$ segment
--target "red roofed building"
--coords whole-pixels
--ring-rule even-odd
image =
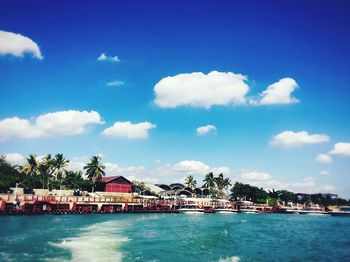
[[[131,193],[132,191],[132,183],[128,180],[122,176],[111,176],[107,177],[103,177],[98,183],[96,187],[96,191],[110,192],[123,193]]]

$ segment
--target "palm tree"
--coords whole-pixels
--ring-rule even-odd
[[[46,180],[46,186],[49,190],[49,181],[51,174],[52,171],[53,173],[53,161],[51,155],[52,154],[47,154],[39,164],[39,166],[38,168],[40,173],[44,180]]]
[[[220,195],[222,195],[223,197],[224,193],[223,190],[232,185],[231,182],[232,181],[228,178],[224,178],[223,173],[221,173],[218,175],[219,176],[214,178],[215,183],[219,191]]]
[[[136,193],[143,194],[141,193],[147,191],[151,192],[151,188],[145,185],[147,184],[143,183],[145,182],[137,181],[136,180],[132,182],[133,193],[134,192],[138,192]]]
[[[190,175],[185,179],[185,183],[188,187],[193,188],[196,186],[197,182],[192,175]]]
[[[92,181],[94,185],[104,176],[105,176],[105,167],[101,162],[101,157],[99,156],[92,156],[89,163],[86,164],[83,168],[88,178],[88,179]],[[94,187],[91,189],[94,190]]]
[[[51,174],[56,173],[55,175],[58,179],[59,178],[62,176],[62,171],[66,170],[64,168],[68,165],[69,161],[63,157],[63,154],[56,154],[54,159],[52,159],[52,162],[53,170]]]
[[[39,163],[37,158],[36,155],[30,153],[29,158],[25,159],[27,160],[27,164],[26,162],[21,168],[21,171],[25,174],[29,176],[35,175],[39,174]]]
[[[213,172],[211,172],[206,175],[204,180],[202,181],[206,183],[203,186],[207,188],[211,189],[215,187],[215,181]]]

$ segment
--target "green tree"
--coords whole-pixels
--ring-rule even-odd
[[[39,161],[35,155],[30,153],[29,158],[26,159],[27,162],[24,165],[20,167],[21,172],[24,176],[23,175],[22,186],[25,188],[43,188],[45,183],[44,179],[42,175],[40,175],[40,165]]]
[[[276,192],[273,188],[271,192],[270,189],[268,193],[269,197],[271,197],[277,199],[279,199],[281,195],[281,191],[277,190]]]
[[[231,191],[231,200],[234,201],[238,199],[244,199],[258,203],[266,203],[266,200],[268,196],[268,193],[262,188],[255,187],[248,184],[244,184],[239,182],[236,182],[232,188]]]
[[[148,191],[151,192],[151,191],[150,187],[146,186],[147,185],[143,182],[139,181],[136,181],[136,180],[132,182],[132,191],[137,193],[142,194],[142,192]]]
[[[281,190],[280,189],[279,194],[280,192],[279,199],[282,201],[286,203],[291,202],[296,203],[297,201],[297,197],[293,192],[286,190]]]
[[[215,183],[214,174],[211,172],[206,175],[205,176],[204,181],[203,179],[204,184],[203,186],[210,189],[213,188],[215,188]]]
[[[82,189],[84,184],[84,179],[81,171],[77,172],[73,171],[67,171],[66,170],[65,175],[62,181],[62,184],[65,189],[74,189],[72,190]]]
[[[90,160],[90,162],[86,164],[83,168],[89,180],[93,182],[93,184],[92,191],[93,191],[96,184],[104,175],[105,177],[105,167],[101,162],[101,157],[99,156],[93,156]]]
[[[53,166],[51,154],[47,154],[39,164],[38,168],[39,172],[43,179],[46,185],[46,188],[50,189],[49,188],[50,175],[53,169]]]
[[[29,156],[30,157],[25,160],[27,161],[21,168],[21,172],[22,172],[26,175],[31,176],[39,174],[39,162],[37,158],[34,154],[30,154]]]
[[[52,160],[52,165],[53,169],[51,174],[53,174],[57,177],[55,178],[62,177],[62,172],[65,171],[65,166],[66,168],[70,160],[65,159],[63,156],[63,154],[56,154],[54,158]]]
[[[196,188],[197,182],[192,175],[188,175],[190,176],[187,176],[185,180],[185,184],[189,187],[193,189],[195,186]]]
[[[0,156],[0,192],[4,192],[6,193],[9,189],[11,187],[15,187],[17,182],[18,183],[19,183],[23,180],[22,179],[21,175],[17,168],[6,161],[6,156],[1,155],[3,156]]]
[[[267,197],[266,203],[267,201],[268,206],[273,207],[277,206],[277,199],[272,197]]]
[[[224,196],[224,189],[226,189],[230,186],[232,185],[231,182],[232,181],[228,178],[224,178],[224,177],[223,173],[221,173],[217,176],[219,177],[215,177],[214,180],[220,196]]]

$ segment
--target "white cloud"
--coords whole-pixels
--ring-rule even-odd
[[[245,170],[241,170],[237,180],[243,183],[247,183],[251,185],[264,188],[266,190],[273,190],[271,189],[279,190],[284,189],[292,191],[298,193],[305,193],[334,192],[336,189],[333,185],[321,185],[317,184],[317,179],[313,177],[307,177],[300,181],[295,182],[291,183],[274,179],[273,176],[267,173],[255,171]],[[329,171],[323,171],[322,175],[329,175],[325,173]]]
[[[6,161],[13,165],[19,165],[24,163],[25,161],[25,159],[21,154],[17,153],[6,153],[2,155],[6,155],[5,156]]]
[[[350,156],[350,143],[340,142],[335,144],[333,150],[330,151],[329,154],[335,155]]]
[[[118,56],[109,56],[104,53],[100,53],[102,54],[96,59],[99,61],[117,62],[121,61],[120,60]]]
[[[113,80],[115,81],[111,81],[107,83],[107,86],[114,87],[119,87],[124,85],[124,81],[118,80]]]
[[[67,111],[59,111],[38,116],[33,122],[26,119],[21,119],[16,117],[0,120],[0,141],[7,140],[13,138],[26,138],[24,139],[43,137],[64,136],[80,134],[86,131],[88,125],[95,124],[102,124],[101,118],[97,111],[81,111],[69,110]]]
[[[292,183],[290,187],[291,190],[297,193],[333,193],[336,191],[336,187],[335,187],[331,185],[317,185],[316,183],[317,179],[312,177],[307,177],[300,182]]]
[[[288,148],[300,146],[304,144],[313,144],[317,143],[328,142],[330,138],[326,135],[322,134],[314,134],[312,135],[305,131],[296,132],[290,131],[284,131],[274,136],[270,142],[271,145],[284,148]]]
[[[319,186],[320,192],[327,193],[325,192],[330,193],[335,193],[337,192],[337,188],[332,185],[324,185],[320,187]]]
[[[215,105],[219,105],[244,104],[246,101],[245,95],[249,92],[249,87],[245,82],[248,78],[243,75],[230,72],[225,73],[225,72],[212,71],[211,73],[205,74],[201,72],[187,73],[163,78],[154,86],[155,97],[155,104],[162,108],[174,108],[180,106],[202,107],[208,109]]]
[[[332,163],[333,161],[331,157],[329,155],[325,154],[319,154],[318,156],[317,154],[316,161],[323,163]]]
[[[266,90],[262,92],[261,97],[260,103],[258,103],[262,105],[281,104],[290,104],[299,102],[299,100],[292,96],[292,93],[298,86],[295,80],[291,78],[284,78],[275,83],[270,85]]]
[[[207,134],[211,132],[216,132],[217,130],[217,128],[213,125],[208,125],[204,126],[201,126],[196,129],[197,134],[198,136],[202,136]]]
[[[30,54],[34,57],[40,60],[44,58],[43,57],[40,50],[38,45],[34,41],[27,37],[20,34],[18,34],[10,32],[2,31],[0,29],[0,56],[3,55],[11,55],[17,57],[23,57],[25,53],[26,54]]]
[[[249,172],[247,172],[240,175],[240,177],[246,181],[266,181],[271,180],[271,175],[267,173],[251,171]]]
[[[172,166],[171,169],[174,171],[183,173],[200,174],[202,175],[208,172],[209,172],[210,168],[208,165],[200,161],[190,160],[184,160],[186,161],[182,161]]]
[[[150,129],[156,128],[156,125],[149,122],[143,122],[134,124],[129,121],[125,121],[127,122],[118,122],[114,123],[114,125],[110,127],[105,129],[102,133],[102,135],[112,137],[124,137],[130,139],[144,139],[148,138]]]
[[[320,175],[325,176],[331,175],[329,174],[331,173],[327,170],[323,170],[320,172]]]
[[[207,164],[200,161],[194,160],[185,160],[179,162],[175,164],[166,164],[158,167],[150,172],[155,175],[162,178],[165,183],[174,182],[184,182],[184,179],[189,175],[193,175],[197,181],[197,186],[201,186],[204,184],[203,180],[205,175],[212,171],[216,175],[223,173],[227,177],[232,177],[232,170],[229,168],[224,166],[218,167],[211,167]]]

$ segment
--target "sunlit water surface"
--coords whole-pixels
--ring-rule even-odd
[[[122,214],[100,215],[65,215],[57,216],[53,215],[35,216],[0,216],[0,261],[222,261],[350,261],[350,217],[313,216],[307,215],[249,214],[203,214],[199,215],[173,214]]]

